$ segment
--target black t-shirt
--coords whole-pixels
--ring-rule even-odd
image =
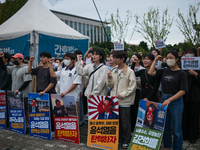
[[[187,75],[183,70],[179,70],[173,71],[168,68],[164,68],[166,69],[160,69],[156,71],[156,77],[161,77],[162,92],[166,94],[175,94],[181,90],[188,91],[188,82]]]
[[[52,78],[50,75],[49,66],[48,68],[44,68],[41,66],[38,67],[34,69],[32,69],[32,75],[36,75],[37,77],[37,87],[36,91],[39,92],[43,91],[47,88],[50,83],[55,83],[55,85],[46,93],[56,93],[55,88],[57,82],[56,78]]]

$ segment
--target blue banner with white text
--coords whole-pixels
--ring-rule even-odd
[[[26,34],[28,35],[25,35],[21,37],[16,38],[7,40],[1,40],[0,43],[0,52],[7,52],[5,53],[13,54],[20,53],[24,55],[24,57],[29,56],[29,52],[30,38],[30,34]]]
[[[47,51],[51,53],[52,57],[56,57],[55,58],[59,55],[60,55],[59,58],[63,58],[63,57],[67,52],[71,52],[73,53],[77,50],[81,50],[83,54],[84,55],[88,49],[88,39],[69,39],[59,38],[42,34],[39,34],[39,52],[38,56],[41,52]]]

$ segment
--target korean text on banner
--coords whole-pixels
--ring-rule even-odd
[[[165,121],[166,117],[167,110],[167,106],[161,107],[162,104],[149,101],[140,100],[136,124],[132,138],[128,149],[131,150],[138,150],[142,149],[147,150],[159,150],[164,130]]]
[[[59,94],[51,94],[51,98],[53,113],[54,117],[55,131],[55,135],[56,139],[65,141],[73,143],[79,144],[79,129],[76,104],[75,97],[73,96],[66,95],[62,98]]]
[[[200,70],[200,57],[182,57],[181,62],[181,66],[182,64],[181,68],[182,70],[186,70],[190,69],[195,70]]]
[[[6,131],[6,122],[7,124],[6,117],[7,119],[6,113],[7,115],[6,110],[6,98],[5,91],[4,90],[0,90],[0,129],[5,129]]]
[[[114,97],[106,96],[92,96],[92,98],[88,100],[88,115],[89,113],[88,120],[89,118],[88,127],[88,138],[87,145],[90,146],[103,149],[118,149],[118,142],[119,126],[119,122],[118,118],[119,113],[118,106],[118,99]]]
[[[122,42],[117,42],[119,43],[114,43],[114,50],[124,50],[124,43]]]
[[[165,43],[163,39],[156,41],[154,43],[156,49],[163,48],[167,47],[166,46]]]
[[[17,133],[24,134],[25,136],[26,132],[25,119],[24,108],[24,104],[23,93],[19,92],[16,96],[13,91],[7,91],[7,96],[8,108],[9,124],[9,130],[10,130]]]
[[[51,129],[50,112],[50,107],[49,94],[44,94],[41,96],[40,97],[38,93],[28,93],[28,106],[29,114],[30,132],[30,136],[36,137],[44,139],[51,140]]]

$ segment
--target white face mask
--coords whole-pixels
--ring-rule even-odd
[[[194,57],[194,54],[186,54],[185,57]]]
[[[167,60],[166,61],[167,65],[170,67],[176,66],[175,65],[175,59],[171,60],[173,59],[169,59]]]
[[[57,63],[54,64],[55,68],[56,68],[60,65]]]
[[[70,64],[71,60],[69,60],[66,59],[65,58],[64,63],[67,68]]]

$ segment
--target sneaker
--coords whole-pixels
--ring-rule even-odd
[[[123,145],[122,143],[122,149],[128,149],[129,145],[128,143],[124,143]]]

